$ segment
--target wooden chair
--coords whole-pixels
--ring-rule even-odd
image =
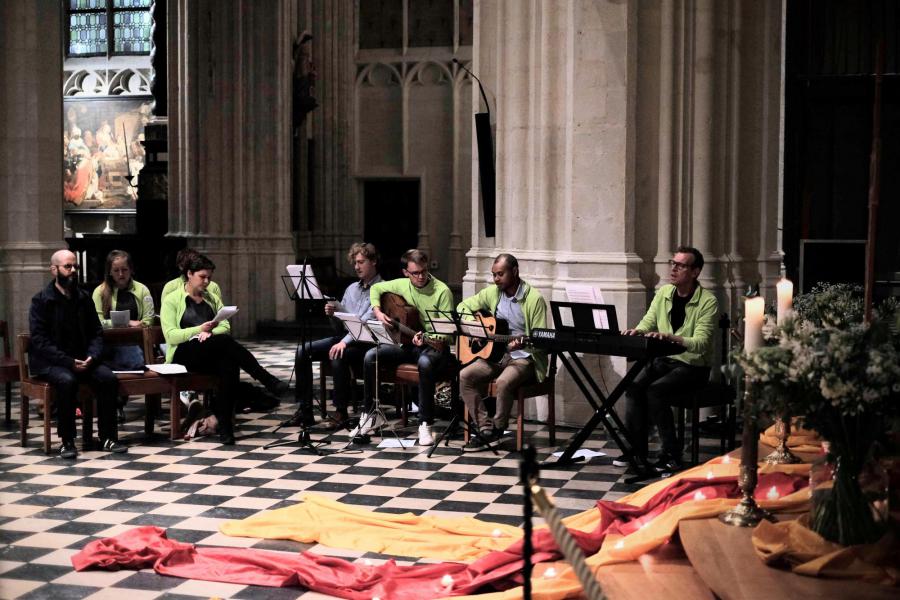
[[[0,335],[3,339],[3,353],[0,359],[0,382],[5,383],[5,419],[8,425],[11,421],[12,383],[20,380],[19,362],[11,356],[9,338],[8,326],[6,321],[0,321]]]
[[[685,443],[685,410],[691,411],[692,442],[691,447],[691,461],[694,466],[699,462],[700,423],[699,418],[701,408],[722,407],[723,412],[721,420],[722,431],[720,449],[722,453],[735,448],[736,411],[735,407],[736,389],[728,382],[712,378],[697,391],[673,398],[669,404],[678,410],[677,434],[680,448],[683,448]],[[723,313],[720,318],[719,324],[722,346],[722,354],[727,360],[730,323],[728,315]],[[713,371],[712,376],[717,376]]]
[[[401,363],[393,369],[383,370],[380,375],[380,383],[394,384],[399,395],[398,400],[402,427],[408,427],[408,410],[409,402],[405,393],[409,386],[419,386],[419,375],[417,363]],[[459,394],[458,377],[458,364],[455,358],[451,356],[450,362],[437,382],[449,381],[452,389],[451,398],[457,398]]]
[[[176,440],[181,438],[181,409],[180,392],[185,391],[198,391],[206,393],[217,390],[218,384],[218,378],[212,375],[196,373],[183,374],[160,377],[168,382],[170,398],[170,439]],[[157,326],[152,326],[146,329],[145,356],[149,357],[148,364],[160,364],[164,362],[164,357],[156,355],[155,348],[166,342],[161,327]]]
[[[524,417],[525,399],[534,398],[547,395],[548,399],[548,423],[550,445],[555,447],[556,441],[555,418],[555,378],[557,369],[555,355],[550,355],[549,360],[549,371],[546,378],[541,382],[519,387],[516,394],[517,410],[516,448],[520,453],[524,444]],[[495,379],[489,385],[487,395],[497,397],[497,383]],[[467,443],[469,436],[468,431],[465,431],[464,438]],[[464,409],[465,418],[468,419],[468,410]]]

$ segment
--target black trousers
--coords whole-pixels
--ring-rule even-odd
[[[229,335],[215,335],[202,342],[195,339],[178,345],[173,356],[174,362],[185,366],[188,370],[218,376],[219,384],[213,409],[223,434],[233,432],[233,416],[241,369],[257,380],[264,380],[270,376],[249,351]]]
[[[364,358],[365,378],[365,411],[372,410],[375,390],[375,373],[376,361],[381,371],[405,363],[417,363],[419,377],[419,398],[418,402],[420,423],[432,424],[434,419],[435,388],[439,377],[445,374],[451,358],[449,347],[440,352],[428,344],[418,347],[408,343],[398,346],[385,345],[369,349]]]
[[[673,416],[669,402],[670,398],[688,393],[705,385],[709,378],[710,367],[692,366],[668,357],[661,357],[653,360],[635,379],[626,391],[626,401],[625,424],[633,438],[635,455],[646,457],[648,453],[648,440],[651,423],[657,427],[662,446],[662,451],[670,456],[680,458],[682,450],[678,445]]]
[[[77,401],[78,387],[80,383],[88,384],[95,394],[97,407],[98,434],[101,440],[117,440],[116,405],[118,382],[116,375],[105,365],[100,364],[86,372],[76,372],[64,367],[54,366],[38,376],[53,386],[57,407],[57,417],[58,435],[63,440],[74,440],[76,431],[76,421],[75,412]]]
[[[348,344],[344,350],[342,357],[330,361],[328,355],[331,347],[342,340],[343,336],[334,336],[305,343],[298,349],[295,360],[296,386],[295,397],[300,409],[307,415],[312,415],[312,396],[313,392],[312,369],[312,361],[329,361],[331,367],[334,386],[334,405],[337,410],[346,412],[353,383],[352,378],[354,368],[358,374],[362,372],[363,359],[367,351],[373,347],[373,345],[354,341]]]

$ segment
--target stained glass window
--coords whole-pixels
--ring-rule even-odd
[[[67,56],[72,57],[125,54],[149,54],[151,47],[151,19],[150,8],[151,0],[68,0],[68,17],[69,30]]]

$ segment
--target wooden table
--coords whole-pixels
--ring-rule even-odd
[[[649,598],[661,598],[667,600],[713,600],[714,596],[690,563],[680,546],[676,544],[668,544],[654,552],[643,556],[637,561],[610,565],[598,568],[597,577],[608,600],[645,600]]]
[[[693,568],[706,585],[719,597],[725,600],[765,599],[772,600],[807,598],[843,600],[848,598],[881,600],[896,599],[898,595],[896,588],[861,581],[811,577],[794,574],[787,570],[766,566],[755,553],[751,543],[752,528],[728,526],[715,519],[683,520],[679,525],[681,542]]]

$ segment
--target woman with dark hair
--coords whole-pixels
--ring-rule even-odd
[[[227,445],[234,445],[233,414],[241,369],[265,386],[270,393],[281,395],[289,387],[263,368],[251,353],[230,336],[230,323],[226,320],[219,322],[213,320],[223,304],[220,298],[209,293],[210,276],[215,267],[210,259],[202,255],[197,255],[185,266],[186,280],[180,291],[174,291],[165,296],[161,312],[162,329],[167,343],[166,362],[184,365],[188,370],[215,375],[220,379],[213,410],[218,422],[220,440]]]
[[[179,273],[179,276],[166,283],[161,294],[161,305],[170,292],[183,288],[187,280],[187,275],[186,270],[191,261],[201,255],[195,248],[184,248],[177,253],[176,260],[176,267]],[[210,281],[206,291],[210,294],[222,298],[221,290],[218,284],[214,281]]]

